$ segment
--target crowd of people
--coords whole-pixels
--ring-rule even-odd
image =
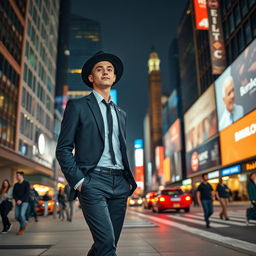
[[[220,202],[221,208],[219,215],[220,219],[230,220],[229,219],[227,208],[228,202],[230,195],[230,190],[226,184],[224,184],[221,177],[215,191],[214,190],[210,183],[208,183],[208,175],[203,173],[202,177],[202,181],[198,187],[196,191],[196,197],[194,197],[194,201],[203,209],[206,226],[208,228],[210,228],[210,216],[214,213],[213,202],[216,198]],[[256,219],[256,172],[249,174],[249,180],[247,188],[249,200],[251,201],[251,207],[247,209],[246,213],[246,217],[247,223],[251,219]]]
[[[39,199],[39,194],[29,182],[24,179],[24,172],[20,171],[16,173],[17,182],[12,186],[8,179],[3,180],[0,191],[0,211],[3,227],[2,234],[8,233],[11,230],[12,226],[8,216],[15,205],[15,218],[19,224],[19,229],[16,234],[19,235],[23,235],[26,229],[30,217],[33,216],[36,223],[38,221],[38,216],[36,207]],[[213,202],[216,198],[220,202],[221,208],[219,215],[220,219],[229,220],[227,208],[228,202],[230,195],[230,190],[227,185],[223,183],[221,177],[215,191],[209,182],[208,184],[208,174],[202,174],[202,181],[193,194],[194,204],[202,207],[204,214],[207,229],[210,227],[210,217],[213,213]],[[67,221],[71,222],[73,217],[74,201],[70,200],[69,199],[70,188],[68,184],[63,188],[60,187],[57,195],[58,207],[58,216],[61,221],[67,220]],[[256,216],[256,172],[250,174],[247,188],[248,190],[248,196],[252,206],[247,209],[247,220]],[[48,216],[48,204],[51,199],[47,190],[47,192],[43,195],[42,199],[44,203],[44,216]]]
[[[14,207],[16,222],[17,220],[19,224],[19,228],[16,235],[24,235],[30,217],[33,216],[36,223],[38,220],[37,206],[39,199],[39,195],[35,188],[25,179],[25,174],[21,171],[17,171],[16,176],[17,182],[12,186],[8,179],[3,180],[0,190],[0,212],[2,220],[3,229],[2,234],[8,233],[12,229],[12,224],[9,218],[9,214]],[[66,214],[66,220],[70,222],[72,221],[73,214],[74,202],[69,200],[69,196],[70,188],[67,184],[64,189],[59,187],[58,196],[57,194],[59,219],[64,220]],[[46,216],[48,215],[48,204],[51,199],[48,191],[43,195],[42,200],[44,203],[44,211],[43,215]]]

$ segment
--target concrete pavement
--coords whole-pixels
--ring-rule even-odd
[[[128,211],[124,229],[118,246],[117,255],[122,256],[179,256],[184,255],[188,256],[213,255],[222,255],[229,256],[248,255],[248,254],[236,251],[218,244],[203,239],[199,237],[185,232],[181,230],[157,223],[154,223],[142,217],[141,218]],[[46,217],[41,217],[39,222],[35,223],[32,217],[24,236],[15,236],[18,226],[16,222],[10,233],[4,235],[0,234],[0,256],[16,256],[21,255],[32,256],[60,256],[64,255],[80,256],[84,256],[89,249],[92,243],[92,239],[87,226],[80,210],[76,212],[75,217],[72,223],[61,221],[50,216]]]

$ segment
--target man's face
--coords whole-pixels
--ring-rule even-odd
[[[226,104],[226,109],[230,112],[232,112],[234,107],[235,96],[235,92],[233,83],[231,82],[226,86],[225,91],[225,97],[223,99],[225,106]]]
[[[88,77],[90,82],[93,83],[93,88],[105,89],[110,88],[111,88],[116,79],[116,76],[114,72],[114,67],[110,62],[106,61],[101,61],[94,65],[94,66],[91,73]]]
[[[23,176],[21,174],[17,173],[16,176],[16,180],[17,178],[18,182],[22,180]]]
[[[205,181],[205,183],[208,179],[208,175],[207,174],[203,176],[203,181]]]

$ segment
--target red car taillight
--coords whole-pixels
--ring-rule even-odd
[[[191,199],[191,197],[190,196],[186,196],[185,199],[186,201],[190,201]]]

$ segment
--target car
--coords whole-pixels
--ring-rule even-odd
[[[143,200],[143,198],[139,196],[131,196],[133,197],[129,197],[128,200],[128,205],[131,206],[142,206]]]
[[[144,200],[143,201],[143,205],[144,209],[150,209],[152,207],[152,203],[153,203],[157,195],[157,192],[148,192],[146,195]]]
[[[44,201],[40,199],[39,199],[36,206],[36,210],[38,215],[43,215],[44,213]],[[48,214],[52,214],[54,211],[54,199],[53,201],[52,199],[48,201]],[[59,211],[58,201],[57,204],[57,211]]]
[[[161,212],[165,210],[171,209],[175,209],[176,211],[180,211],[182,208],[186,213],[190,211],[190,207],[192,199],[190,195],[185,193],[179,188],[171,188],[169,189],[164,189],[159,192],[152,205],[152,211],[155,212]]]

